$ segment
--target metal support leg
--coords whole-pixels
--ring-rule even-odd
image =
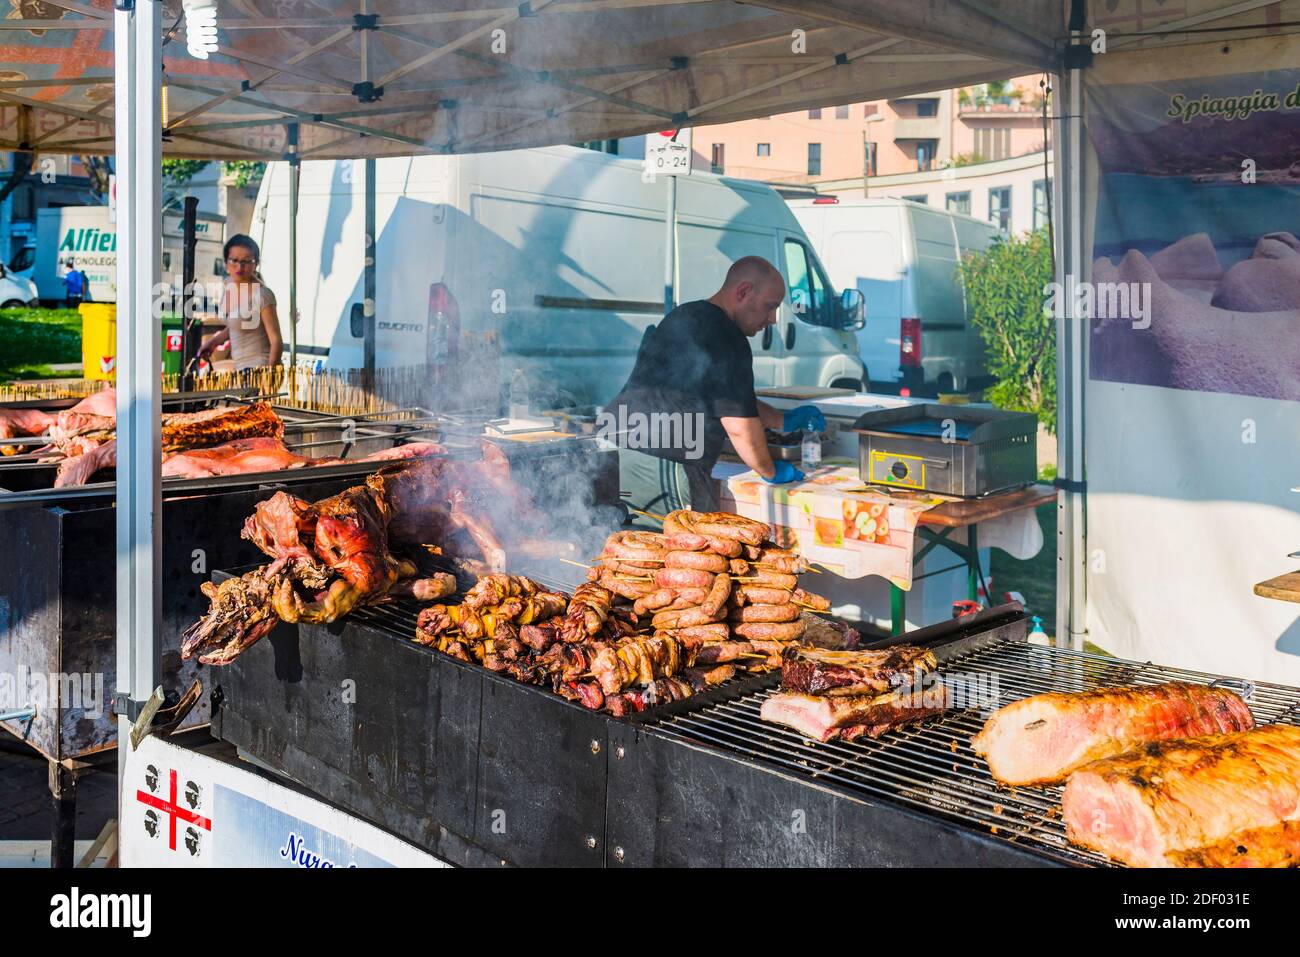
[[[890,586],[891,604],[891,635],[896,636],[904,633],[906,625],[906,592],[891,582]]]
[[[49,762],[49,788],[52,796],[51,867],[70,869],[75,866],[76,778],[74,772],[57,762]]]
[[[978,593],[980,576],[980,569],[979,565],[980,559],[977,538],[977,525],[973,524],[967,526],[967,547],[969,554],[967,561],[968,589],[968,598],[973,601],[979,601]],[[989,599],[989,605],[993,604]]]

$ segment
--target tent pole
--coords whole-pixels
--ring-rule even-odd
[[[115,134],[118,207],[117,435],[116,526],[116,674],[114,706],[118,716],[119,821],[124,770],[132,722],[156,686],[161,646],[161,583],[160,408],[160,327],[153,308],[160,267],[161,141],[161,42],[160,3],[144,2],[114,13]]]
[[[299,204],[300,172],[299,139],[299,124],[295,122],[287,125],[287,138],[289,158],[289,339],[290,346],[289,359],[289,370],[295,370],[297,365],[296,342],[297,300],[297,235]]]
[[[677,175],[665,176],[666,182],[665,248],[664,267],[664,310],[666,314],[672,311],[676,306],[675,272],[676,247],[675,240],[677,193]]]
[[[1064,291],[1064,318],[1057,320],[1058,368],[1058,482],[1057,643],[1082,650],[1087,630],[1086,553],[1086,502],[1084,456],[1085,331],[1088,317],[1079,315],[1074,291],[1086,277],[1084,258],[1083,131],[1083,90],[1081,69],[1070,69],[1062,75],[1067,115],[1059,130],[1056,160],[1058,231],[1057,279]],[[1085,35],[1077,31],[1072,34],[1074,42],[1086,42]]]
[[[376,347],[376,257],[377,244],[375,232],[376,176],[376,160],[368,157],[365,161],[365,235],[364,284],[364,363],[363,376],[366,389],[373,390],[375,381]]]

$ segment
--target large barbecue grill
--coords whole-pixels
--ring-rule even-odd
[[[655,866],[1106,865],[1105,857],[1067,844],[1060,816],[1060,788],[1002,788],[969,746],[988,712],[1013,700],[1044,691],[1077,691],[1113,684],[1153,684],[1172,680],[1228,683],[1245,694],[1259,723],[1300,722],[1300,690],[1027,644],[1025,614],[1011,605],[895,638],[936,648],[944,682],[972,706],[874,740],[819,743],[758,718],[762,701],[776,691],[777,675],[753,677],[622,720],[413,644],[416,606],[399,601],[365,610],[334,626],[286,628],[212,677],[221,687],[212,729],[243,753],[445,858],[464,864]],[[340,708],[337,688],[346,677],[357,682],[357,704]]]
[[[31,461],[0,458],[0,603],[0,674],[102,676],[104,697],[101,712],[88,714],[83,701],[48,700],[31,716],[0,722],[1,727],[49,759],[56,814],[65,823],[75,815],[73,765],[116,746],[117,722],[109,709],[116,672],[116,589],[111,570],[116,562],[115,481],[102,481],[79,487],[52,489],[56,467]],[[238,533],[258,502],[282,488],[311,501],[335,494],[389,463],[345,462],[341,464],[202,478],[167,478],[162,480],[162,653],[159,676],[166,691],[180,693],[204,672],[195,661],[181,662],[179,648],[181,632],[207,610],[208,601],[198,588],[215,569],[247,564],[262,555]],[[455,455],[477,456],[482,422],[413,408],[354,415],[332,415],[275,405],[286,426],[286,445],[310,457],[355,458],[409,441],[438,439]],[[505,449],[513,471],[546,508],[549,496],[617,506],[617,461],[592,439]],[[164,406],[169,412],[273,398],[244,390],[166,396]],[[209,699],[205,693],[179,727],[191,728],[209,721]],[[77,399],[10,404],[22,407],[67,408]],[[56,842],[55,859],[69,861],[71,838]],[[590,478],[592,488],[573,488],[577,474]],[[591,459],[585,469],[574,466],[575,456]]]

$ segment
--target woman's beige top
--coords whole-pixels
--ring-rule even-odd
[[[223,294],[221,314],[224,318],[229,334],[232,360],[238,370],[268,366],[270,355],[270,343],[262,318],[263,307],[276,305],[275,296],[268,287],[258,281],[242,287],[232,282],[226,282]]]

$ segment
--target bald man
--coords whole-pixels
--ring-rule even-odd
[[[718,487],[711,474],[726,435],[744,462],[771,484],[802,480],[803,474],[786,461],[773,463],[767,448],[764,429],[791,431],[809,424],[822,431],[826,424],[819,410],[807,405],[784,413],[756,399],[751,351],[749,339],[774,323],[786,293],[783,277],[770,262],[752,255],[732,264],[721,288],[709,299],[685,303],[672,310],[643,340],[630,379],[607,409],[608,422],[617,422],[617,440],[620,447],[620,482],[625,501],[634,508],[661,514],[681,507],[710,512],[718,508]]]

